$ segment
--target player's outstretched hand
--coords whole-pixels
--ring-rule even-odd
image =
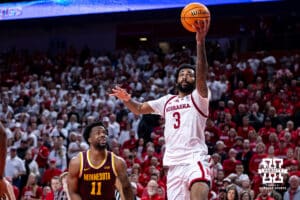
[[[196,31],[196,41],[199,42],[203,42],[207,33],[209,29],[210,21],[208,20],[196,20],[193,26]]]
[[[128,94],[126,90],[118,86],[117,86],[111,90],[113,91],[108,95],[113,96],[114,96],[125,102],[129,101],[131,99],[131,95],[129,94]]]

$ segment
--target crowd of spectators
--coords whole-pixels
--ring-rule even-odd
[[[138,116],[128,111],[120,101],[108,95],[111,88],[117,84],[132,93],[132,97],[142,101],[157,98],[167,93],[176,93],[175,82],[175,71],[179,65],[186,62],[194,64],[195,53],[189,49],[164,54],[148,50],[138,50],[134,52],[123,50],[104,56],[92,56],[86,51],[78,55],[74,49],[70,49],[63,54],[50,57],[43,53],[9,52],[3,53],[0,58],[0,64],[5,73],[1,73],[0,118],[4,125],[8,136],[8,153],[4,175],[11,180],[20,199],[45,199],[50,189],[51,182],[68,169],[68,162],[79,152],[87,149],[88,145],[81,135],[86,125],[94,121],[102,121],[108,129],[109,149],[125,159],[131,183],[137,197],[144,199],[165,199],[166,189],[166,169],[161,165],[165,146],[163,133],[164,127],[164,119],[151,115]],[[267,52],[256,52],[242,58],[235,54],[222,61],[210,58],[207,84],[210,90],[210,113],[205,133],[209,152],[213,161],[210,199],[288,199],[287,195],[299,195],[300,191],[299,171],[300,153],[300,88],[299,84],[300,78],[299,53],[283,53],[275,56]],[[288,173],[283,175],[283,183],[273,186],[272,190],[263,184],[259,170],[262,158],[283,158],[282,168],[288,169]]]

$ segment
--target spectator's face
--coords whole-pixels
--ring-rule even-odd
[[[263,153],[264,151],[264,146],[262,144],[258,144],[256,148],[257,153]]]
[[[232,189],[228,191],[227,194],[227,199],[230,200],[234,200],[235,198],[235,191]]]
[[[36,183],[36,176],[32,174],[31,175],[30,174],[28,178],[28,182],[31,186],[32,185]]]
[[[32,159],[32,155],[31,151],[27,151],[25,157],[26,160],[28,160]]]
[[[147,186],[147,191],[150,197],[151,196],[152,196],[156,194],[157,192],[158,187],[157,183],[154,182],[156,181],[150,181]]]
[[[297,189],[299,185],[299,178],[295,177],[293,177],[292,179],[291,177],[290,184],[291,189]]]
[[[11,148],[10,153],[11,158],[14,158],[17,154],[17,153],[16,149],[12,149]]]
[[[246,150],[247,149],[250,147],[250,142],[247,140],[243,142],[243,146]]]
[[[43,189],[43,193],[45,196],[49,193],[51,192],[51,188],[49,186],[45,186]]]
[[[57,179],[52,179],[51,182],[51,187],[54,192],[59,190],[62,186],[59,180]]]
[[[243,181],[242,182],[242,188],[249,188],[250,185],[250,181],[249,180],[245,180]]]
[[[248,193],[244,194],[241,198],[241,200],[250,200],[250,197]]]
[[[236,172],[239,173],[243,173],[244,170],[243,165],[236,165]]]
[[[220,170],[219,172],[218,170],[217,177],[220,181],[221,180],[224,178],[224,172]]]

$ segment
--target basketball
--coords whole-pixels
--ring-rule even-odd
[[[189,31],[192,32],[196,32],[192,25],[194,24],[196,20],[208,20],[210,23],[210,13],[207,7],[204,5],[200,3],[192,3],[188,4],[182,9],[181,14],[181,22],[184,28]]]

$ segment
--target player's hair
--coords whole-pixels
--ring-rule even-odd
[[[189,64],[181,64],[177,70],[175,75],[176,79],[176,81],[177,81],[179,74],[179,72],[183,69],[187,69],[185,68],[191,69],[195,71],[195,67],[193,65]]]
[[[99,121],[100,122],[94,122],[86,126],[86,127],[83,133],[83,136],[86,142],[89,144],[88,139],[89,139],[92,128],[99,126],[100,126],[104,128],[106,132],[108,132],[107,128],[103,125],[103,123]]]

